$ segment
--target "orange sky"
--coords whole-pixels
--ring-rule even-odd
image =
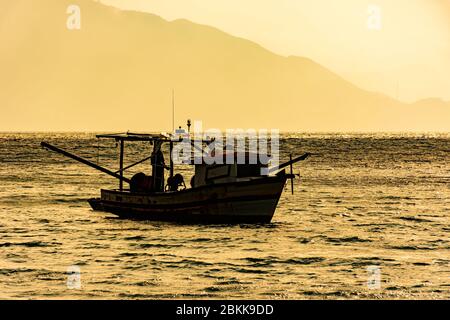
[[[105,3],[136,12],[101,5],[90,0],[18,0],[0,3],[0,104],[1,110],[0,131],[150,131],[166,131],[171,128],[172,88],[176,91],[177,110],[175,118],[177,126],[189,118],[204,121],[205,127],[226,128],[278,128],[284,131],[337,132],[344,131],[450,131],[450,104],[437,99],[429,99],[413,104],[404,104],[378,93],[385,93],[406,102],[436,97],[450,101],[450,4],[447,0],[373,0],[382,12],[380,28],[368,28],[370,0],[213,0],[101,0]],[[74,30],[67,27],[67,8],[74,4],[80,5],[81,28]],[[152,14],[143,14],[135,11],[151,12],[168,20],[185,18],[198,23],[215,27],[223,31],[182,20],[167,22]],[[269,52],[254,42],[278,54],[304,56],[286,58]]]
[[[401,100],[410,102],[429,97],[438,97],[450,101],[450,29],[450,0],[444,0],[299,0],[105,0],[101,1],[123,8],[152,12],[170,20],[184,18],[200,23],[215,26],[225,31],[257,42],[274,52],[286,55],[297,55],[309,57],[344,76],[364,88],[383,92]],[[382,28],[378,32],[367,28],[368,8],[371,4],[379,6],[382,11]]]

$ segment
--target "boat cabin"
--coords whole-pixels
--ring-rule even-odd
[[[130,183],[130,192],[154,192],[177,191],[181,188],[186,188],[185,179],[181,174],[174,174],[174,164],[171,155],[166,157],[170,159],[169,163],[165,163],[161,148],[162,144],[168,143],[170,147],[169,149],[171,154],[174,146],[178,141],[169,136],[158,134],[141,134],[129,133],[97,135],[98,138],[115,139],[120,145],[119,168],[117,172],[119,175],[119,190],[124,192],[123,181]],[[261,177],[262,169],[267,168],[269,164],[262,161],[258,154],[247,152],[234,152],[224,151],[219,155],[214,157],[217,164],[206,163],[203,157],[192,159],[185,164],[195,165],[195,173],[190,182],[191,187],[194,188],[206,185],[220,183],[246,181]],[[153,151],[151,155],[131,165],[124,167],[124,141],[137,141],[150,142],[153,146]],[[147,160],[151,161],[152,169],[151,176],[144,173],[139,173],[135,175],[128,181],[123,178],[124,172],[128,169]],[[164,170],[169,170],[169,175],[168,180],[164,178]],[[202,143],[210,143],[214,140],[203,140]],[[216,161],[220,159],[223,161]]]
[[[202,159],[193,160],[195,167],[195,174],[191,180],[191,187],[198,187],[211,184],[222,183],[246,181],[261,177],[263,168],[268,168],[268,164],[260,161],[257,154],[241,153],[234,152],[231,156],[234,162],[226,161],[227,157],[227,153],[224,153],[222,164],[206,164]],[[250,159],[258,160],[256,161],[250,161]],[[246,161],[238,161],[238,159],[244,160]]]

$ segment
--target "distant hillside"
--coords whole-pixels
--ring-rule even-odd
[[[450,104],[432,98],[408,106],[383,95],[362,90],[309,59],[297,57],[284,57],[271,53],[255,43],[231,36],[216,29],[182,20],[168,22],[155,15],[135,12],[125,12],[88,0],[16,0],[0,2],[0,130],[127,130],[171,130],[171,89],[176,89],[177,124],[184,124],[186,118],[203,120],[205,127],[232,128],[278,128],[291,131],[381,131],[389,130],[450,131]],[[71,31],[66,28],[66,10],[69,4],[78,4],[81,9],[81,30]]]

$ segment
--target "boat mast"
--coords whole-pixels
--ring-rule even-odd
[[[119,184],[119,188],[122,193],[123,189],[123,171],[124,145],[124,141],[122,138],[120,141],[120,153],[119,168],[120,172],[119,173],[120,177]]]
[[[172,91],[172,136],[175,132],[175,92],[173,88]],[[170,174],[169,172],[170,177],[173,177],[174,171],[174,165],[172,157],[173,146],[173,142],[172,139],[171,139],[169,147],[169,151],[170,167]]]
[[[174,165],[172,157],[173,146],[173,142],[171,140],[169,146],[169,150],[170,166],[170,177],[173,177],[174,173]]]
[[[174,125],[175,117],[175,96],[174,89],[172,89],[172,133],[176,132],[175,131],[175,123]]]

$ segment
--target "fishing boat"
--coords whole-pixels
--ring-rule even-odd
[[[267,223],[271,222],[286,183],[290,178],[292,193],[294,176],[292,167],[296,162],[304,160],[308,157],[308,153],[284,163],[272,169],[267,162],[257,161],[250,164],[248,160],[241,164],[238,159],[255,157],[251,152],[224,151],[222,155],[227,161],[209,164],[194,158],[184,165],[193,165],[195,173],[190,180],[190,186],[186,186],[184,178],[180,173],[176,173],[172,155],[174,144],[181,142],[166,134],[140,134],[127,132],[127,133],[96,135],[100,139],[113,139],[120,145],[119,170],[113,171],[43,141],[41,146],[92,167],[118,179],[119,187],[113,190],[101,189],[99,198],[93,198],[88,201],[93,210],[111,213],[122,218],[159,221],[169,221],[181,223],[225,223],[229,224],[248,223]],[[131,165],[124,166],[124,146],[127,141],[150,143],[154,147],[151,155]],[[125,171],[145,161],[151,161],[152,174],[138,173],[131,178],[124,177]],[[169,164],[165,163],[162,148],[163,144],[169,144]],[[164,179],[164,171],[169,171],[168,180]],[[286,173],[285,167],[290,167],[290,173]],[[267,175],[260,173],[266,168]]]

